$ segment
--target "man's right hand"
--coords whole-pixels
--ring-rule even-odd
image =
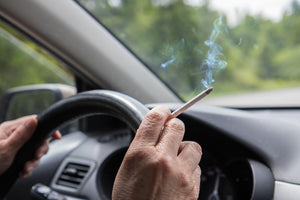
[[[187,141],[183,142],[184,130],[184,126],[183,122],[176,118],[168,120],[171,114],[168,108],[160,106],[151,110],[145,117],[137,131],[136,135],[129,148],[126,154],[116,177],[113,189],[112,200],[144,200],[170,200],[197,199],[199,194],[200,180],[201,171],[199,165],[202,153],[200,145],[194,142]]]

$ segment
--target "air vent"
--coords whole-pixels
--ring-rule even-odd
[[[76,163],[69,162],[71,163],[67,163],[67,164],[65,167],[57,180],[56,185],[64,186],[67,187],[75,189],[79,189],[80,185],[81,187],[82,182],[86,176],[90,168],[90,166],[89,165],[85,165]]]

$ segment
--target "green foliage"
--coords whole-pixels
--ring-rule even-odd
[[[300,59],[300,45],[299,45],[292,48],[287,48],[280,51],[278,53],[274,58],[273,60],[274,64],[274,71],[277,73],[273,75],[278,79],[287,80],[298,80],[300,76],[299,57]]]
[[[201,6],[190,6],[182,0],[145,0],[141,1],[123,0],[116,5],[109,0],[78,0],[81,4],[85,6],[111,31],[119,38],[157,74],[182,97],[187,99],[202,88],[200,80],[205,76],[200,67],[207,54],[208,47],[203,44],[209,37],[213,28],[213,22],[222,14],[210,9],[208,0]],[[300,69],[298,65],[300,56],[300,5],[296,0],[291,3],[292,11],[284,15],[281,21],[274,22],[259,15],[255,16],[246,13],[237,25],[229,27],[223,32],[217,42],[223,47],[223,53],[228,64],[226,69],[213,75],[216,81],[213,85],[216,89],[214,93],[224,94],[229,93],[283,87],[300,86]],[[225,22],[227,17],[223,17]]]
[[[73,84],[72,77],[65,71],[62,68],[55,60],[44,52],[39,49],[36,45],[20,35],[16,32],[3,24],[1,24],[0,29],[0,97],[1,97],[6,90],[13,87],[32,84],[53,83],[58,83]]]
[[[77,0],[84,6],[97,18],[148,66],[182,97],[187,99],[195,93],[202,89],[201,80],[206,75],[200,67],[206,58],[209,47],[204,44],[209,38],[213,29],[214,20],[223,14],[209,8],[209,0],[204,1],[203,6],[190,6],[183,0],[144,0],[140,1],[126,0]],[[300,86],[300,69],[299,65],[300,51],[300,4],[296,1],[292,1],[290,12],[286,12],[280,21],[276,22],[267,19],[260,15],[254,16],[246,13],[240,20],[238,24],[231,26],[226,25],[226,16],[222,16],[225,23],[223,31],[216,41],[223,49],[224,58],[228,64],[226,69],[214,74],[215,83],[212,84],[215,88],[214,94],[222,94],[285,87]],[[9,34],[0,34],[0,75],[10,74],[10,76],[1,76],[0,83],[0,94],[9,87],[26,84],[52,82],[69,82],[70,78],[65,76],[61,69],[56,67],[57,63],[44,54],[32,43],[19,36],[16,32],[9,30]],[[3,27],[6,31],[0,31],[1,33],[8,32],[7,27]]]

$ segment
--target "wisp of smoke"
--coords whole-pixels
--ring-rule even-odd
[[[176,60],[175,56],[172,56],[172,59],[167,61],[167,62],[161,64],[162,69],[163,68],[166,68]]]
[[[220,17],[214,21],[214,27],[211,34],[209,39],[204,42],[205,45],[209,47],[206,57],[200,66],[201,71],[204,72],[204,77],[201,81],[201,82],[205,88],[209,88],[214,81],[213,76],[214,73],[226,68],[228,62],[224,61],[224,56],[222,52],[223,49],[216,41],[218,37],[223,31],[224,26],[223,25],[222,17]]]

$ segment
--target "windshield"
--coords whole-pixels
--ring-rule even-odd
[[[207,87],[214,87],[214,97],[243,94],[254,92],[264,92],[270,90],[280,89],[295,94],[300,92],[300,69],[299,65],[300,51],[300,1],[282,0],[274,1],[266,0],[174,0],[79,0],[77,1],[90,12],[171,88],[184,100],[188,100]],[[243,98],[249,100],[247,96]]]

